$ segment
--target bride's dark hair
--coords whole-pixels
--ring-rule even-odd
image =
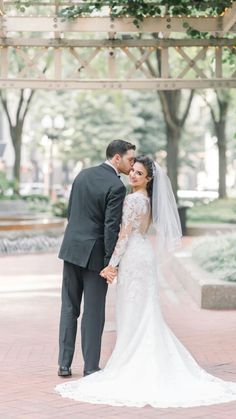
[[[143,155],[142,155],[135,157],[135,162],[141,163],[145,168],[147,171],[147,176],[151,178],[151,179],[147,184],[147,188],[146,186],[147,192],[149,197],[152,198],[153,180],[153,167],[154,163],[152,159],[147,156]]]

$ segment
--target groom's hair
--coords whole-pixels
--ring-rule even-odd
[[[122,140],[118,139],[111,142],[108,146],[106,150],[106,157],[107,159],[111,159],[113,158],[115,154],[119,154],[122,157],[127,151],[131,149],[135,150],[136,148],[137,147],[133,144],[129,142]]]

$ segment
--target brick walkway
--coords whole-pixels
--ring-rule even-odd
[[[236,419],[236,402],[212,406],[183,409],[124,408],[111,407],[103,405],[96,406],[64,399],[54,393],[53,388],[61,380],[57,375],[57,346],[58,324],[60,305],[61,263],[54,254],[1,257],[0,293],[0,328],[1,332],[0,347],[1,380],[0,391],[0,417],[4,419],[17,418],[41,419],[52,418],[88,419],[92,418],[125,419],[150,418],[181,419]],[[167,284],[162,286],[162,304],[166,320],[179,338],[189,349],[203,367],[213,374],[229,380],[236,381],[236,311],[225,311],[221,312],[204,310],[200,310],[171,273]],[[101,366],[104,365],[113,348],[115,338],[114,307],[114,287],[111,287],[108,294],[107,311],[107,319],[103,342]],[[79,342],[73,365],[73,379],[80,378],[82,370],[82,362],[80,352]]]

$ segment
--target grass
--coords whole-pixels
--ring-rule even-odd
[[[222,280],[236,282],[236,233],[230,233],[228,234],[222,234],[217,236],[211,237],[205,237],[198,240],[194,246],[192,250],[192,254],[193,258],[202,268],[211,273],[216,274],[217,278]]]
[[[213,201],[209,203],[196,203],[193,207],[188,209],[187,214],[187,219],[188,223],[236,223],[236,199],[232,198],[228,199],[218,199]]]

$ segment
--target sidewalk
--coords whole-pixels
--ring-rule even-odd
[[[236,419],[236,402],[204,407],[181,409],[155,409],[148,406],[140,409],[134,408],[113,407],[102,405],[97,406],[61,398],[53,390],[54,386],[62,380],[57,376],[58,326],[60,303],[61,269],[63,264],[57,258],[56,254],[40,254],[36,255],[2,257],[0,261],[1,266],[0,283],[0,328],[1,332],[0,347],[1,380],[0,389],[0,417],[4,419],[41,419],[52,418],[89,419],[93,418],[122,419],[160,419]],[[168,283],[162,286],[161,299],[166,320],[175,333],[191,352],[201,365],[209,372],[227,380],[236,381],[236,311],[212,311],[199,309],[170,271]],[[107,303],[107,318],[103,341],[101,367],[104,365],[112,350],[115,339],[115,329],[114,308],[115,286],[109,288]],[[80,378],[83,368],[78,334],[77,350],[73,364],[73,379]]]

